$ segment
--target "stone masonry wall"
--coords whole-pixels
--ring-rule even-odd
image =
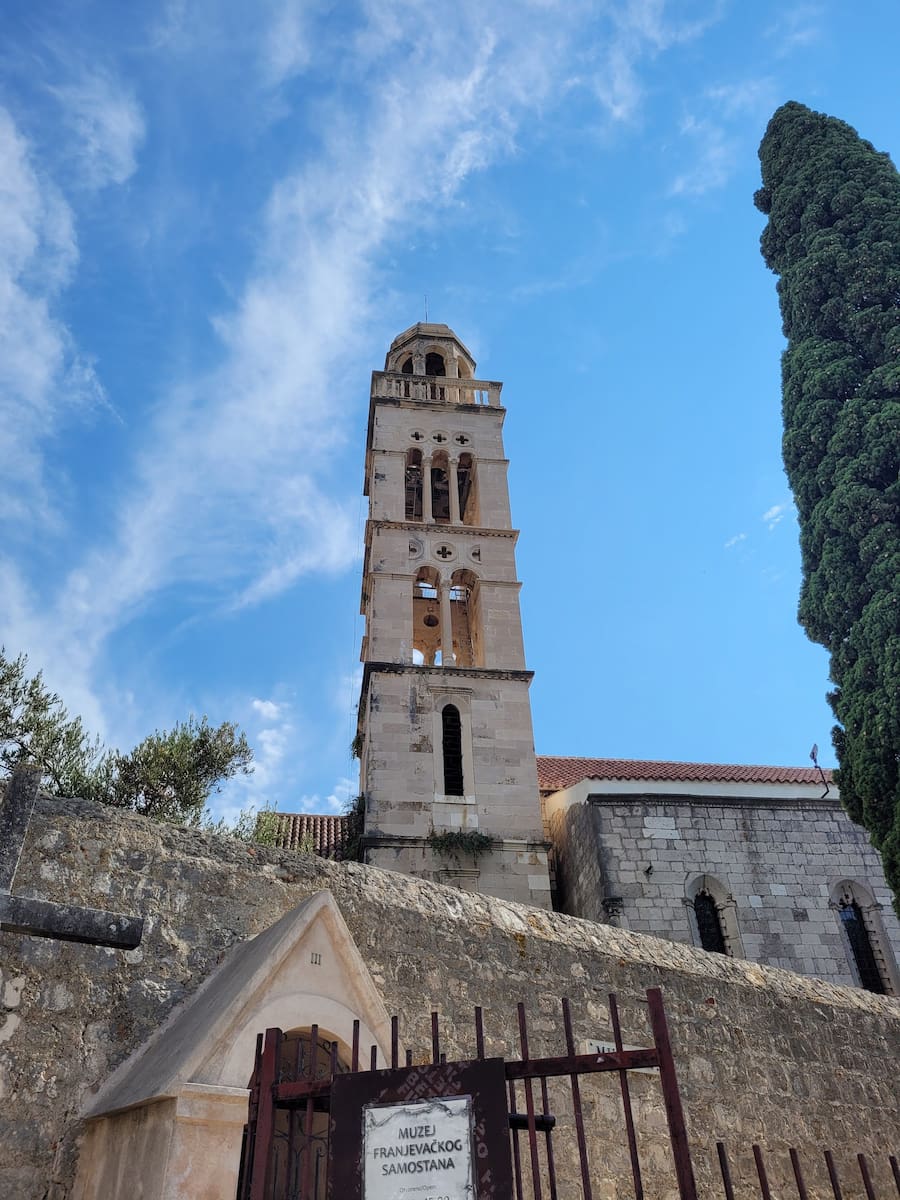
[[[515,1000],[527,1002],[533,1056],[564,1051],[558,998],[570,996],[577,1037],[607,1039],[606,994],[618,992],[626,1044],[649,1045],[645,989],[662,986],[702,1196],[720,1195],[712,1186],[716,1138],[744,1147],[737,1195],[750,1195],[747,1154],[752,1140],[767,1145],[775,1195],[787,1169],[786,1146],[834,1146],[848,1199],[861,1195],[853,1151],[877,1155],[877,1185],[888,1195],[885,1154],[900,1144],[900,1095],[896,1086],[900,1003],[628,932],[352,864],[335,864],[294,852],[261,849],[73,801],[40,800],[16,881],[16,892],[145,914],[148,922],[142,946],[129,954],[0,933],[0,1194],[7,1200],[61,1200],[70,1195],[79,1139],[79,1112],[116,1065],[156,1029],[175,1004],[189,995],[235,942],[258,933],[313,891],[331,889],[389,1010],[400,1014],[402,1039],[420,1061],[430,1046],[430,1011],[441,1013],[443,1046],[449,1058],[473,1054],[472,1006],[483,1005],[489,1053],[516,1055]],[[599,1183],[595,1196],[625,1197],[631,1188],[616,1080],[610,1076],[585,1085],[585,1108]],[[676,1196],[657,1081],[637,1076],[633,1084],[649,1194],[666,1200]],[[560,1151],[561,1195],[574,1196],[571,1155]],[[811,1196],[824,1194],[820,1163],[808,1176]],[[566,1098],[554,1092],[550,1100],[565,1126]]]
[[[743,957],[849,986],[855,983],[845,938],[829,900],[832,888],[843,879],[865,883],[882,907],[878,915],[895,960],[900,954],[900,930],[877,852],[870,846],[865,831],[851,822],[839,804],[779,801],[750,803],[592,795],[587,803],[554,815],[553,830],[564,864],[566,910],[599,920],[606,919],[602,896],[622,897],[621,926],[691,944],[693,940],[685,896],[689,881],[708,872],[734,897]]]

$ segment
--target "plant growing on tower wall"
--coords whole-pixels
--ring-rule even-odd
[[[829,649],[834,690],[828,698],[838,722],[833,732],[842,801],[853,819],[866,827],[883,856],[885,872],[900,913],[900,442],[900,178],[892,162],[843,122],[792,102],[775,111],[759,149],[763,184],[754,201],[769,218],[761,239],[762,257],[779,278],[778,289],[787,345],[782,362],[784,463],[798,509],[803,572],[798,618],[811,638]]]
[[[459,862],[461,857],[470,856],[476,863],[478,858],[490,852],[493,847],[493,840],[487,835],[477,830],[458,830],[439,832],[432,830],[428,836],[427,841],[435,853],[445,858],[452,858]]]

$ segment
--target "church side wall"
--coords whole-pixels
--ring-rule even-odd
[[[642,1046],[649,1038],[645,990],[656,985],[663,990],[702,1197],[714,1196],[716,1138],[745,1147],[741,1170],[750,1169],[749,1144],[760,1140],[771,1152],[768,1163],[776,1195],[788,1168],[786,1146],[795,1144],[809,1157],[811,1196],[822,1194],[820,1146],[833,1146],[843,1178],[858,1180],[855,1151],[877,1156],[879,1194],[889,1194],[884,1155],[900,1142],[900,1095],[895,1085],[900,1035],[900,1003],[636,934],[352,864],[334,864],[298,853],[253,847],[74,801],[39,801],[16,881],[17,892],[145,915],[143,945],[129,953],[0,934],[0,1022],[0,1195],[13,1200],[70,1200],[82,1126],[77,1116],[108,1076],[221,961],[231,944],[262,931],[312,892],[330,888],[389,1010],[400,1015],[402,1040],[420,1061],[431,1049],[431,1009],[441,1013],[442,1047],[450,1059],[474,1053],[473,1007],[483,1006],[488,1053],[517,1056],[516,1000],[526,1001],[533,1056],[563,1052],[559,997],[570,996],[577,1039],[610,1040],[605,995],[618,993],[626,1043]],[[585,1084],[585,1109],[599,1174],[597,1195],[626,1194],[629,1171],[616,1078]],[[663,1105],[653,1078],[634,1079],[639,1135],[647,1151],[647,1195],[672,1195]],[[575,1163],[560,1160],[561,1195],[577,1194],[569,1181]]]
[[[845,878],[865,885],[880,906],[877,916],[896,961],[900,954],[900,929],[883,876],[880,860],[863,830],[851,822],[839,805],[807,802],[721,802],[596,795],[554,816],[553,835],[566,839],[567,910],[604,920],[601,896],[622,897],[620,924],[632,930],[691,944],[693,937],[687,898],[691,883],[706,874],[714,878],[732,898],[740,940],[734,951],[745,958],[850,986],[855,984],[847,943],[830,899],[836,885]]]

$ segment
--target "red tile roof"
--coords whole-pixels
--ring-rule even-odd
[[[278,848],[300,850],[315,854],[320,857],[338,860],[343,858],[348,838],[349,815],[301,814],[276,813],[277,821],[275,844]]]
[[[539,786],[542,791],[555,791],[570,787],[585,779],[652,781],[765,783],[778,784],[821,784],[821,776],[816,768],[809,768],[630,760],[576,757],[537,756]],[[830,780],[832,776],[830,771],[825,771],[826,778]]]

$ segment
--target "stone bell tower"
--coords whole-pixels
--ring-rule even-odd
[[[517,535],[511,524],[502,433],[501,383],[476,380],[474,361],[465,346],[445,324],[418,323],[393,340],[382,372],[372,372],[364,489],[369,498],[361,608],[366,623],[361,657],[364,664],[358,723],[362,793],[365,798],[365,858],[368,863],[518,901],[550,906],[549,879],[540,805],[529,698],[530,673],[525,666],[514,551]]]

